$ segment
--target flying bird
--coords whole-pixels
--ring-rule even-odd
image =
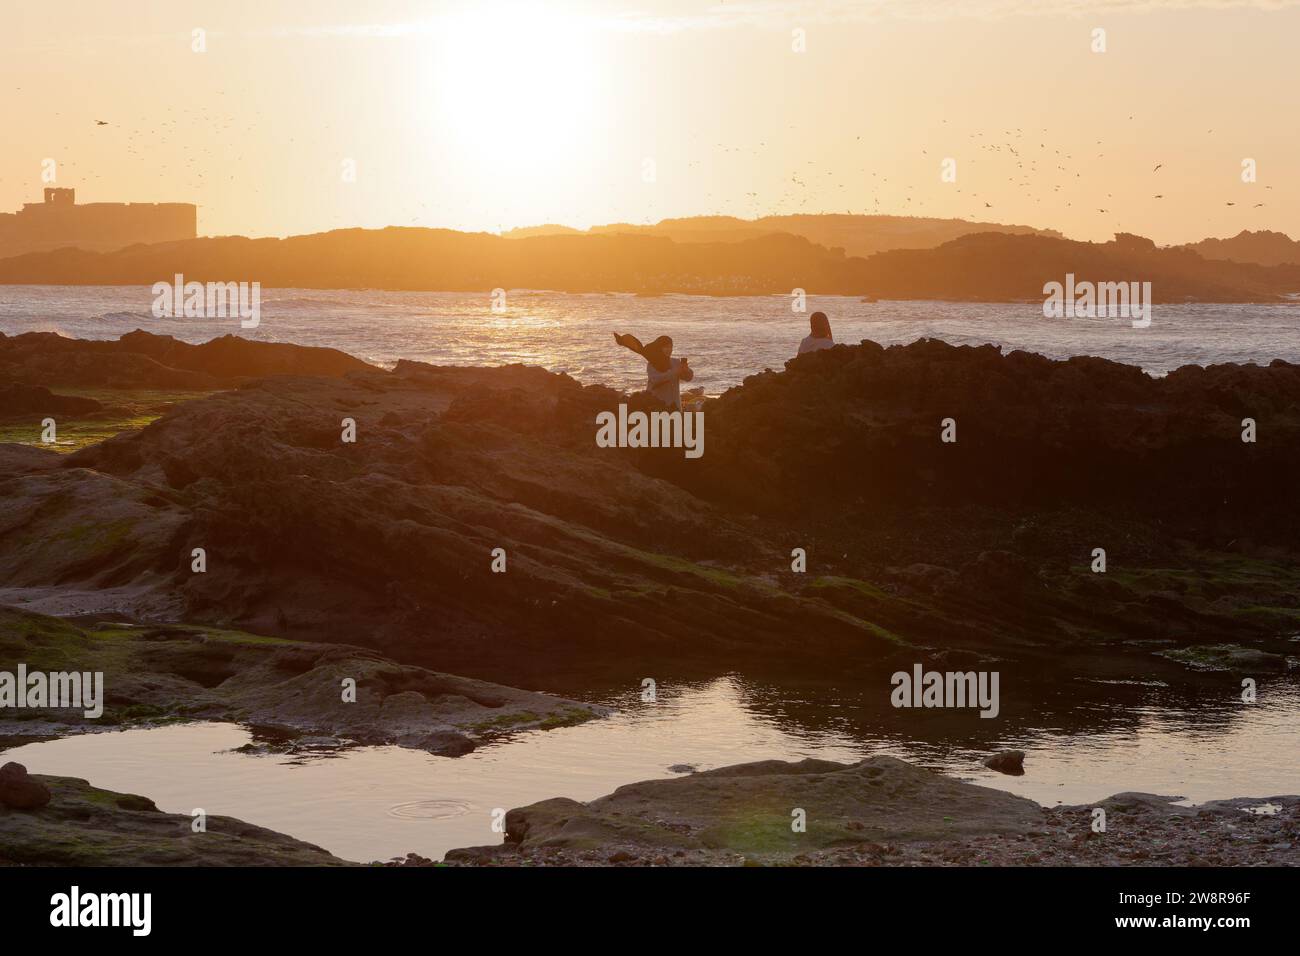
[[[1162,168],[1163,164],[1158,164],[1154,167],[1153,172],[1157,171],[1161,168]]]

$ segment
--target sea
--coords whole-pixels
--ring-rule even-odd
[[[154,318],[149,286],[0,286],[0,333],[47,331],[77,338],[113,339],[138,328],[196,344],[227,333],[258,340],[333,347],[384,367],[403,359],[448,365],[528,364],[626,390],[644,388],[644,362],[613,342],[613,332],[629,332],[645,341],[662,334],[673,337],[676,355],[687,357],[696,374],[693,385],[714,396],[767,368],[781,370],[808,331],[808,314],[820,310],[829,316],[836,342],[854,344],[867,339],[889,347],[929,337],[960,345],[996,344],[1006,351],[1021,349],[1058,359],[1087,354],[1137,366],[1161,376],[1185,364],[1300,362],[1300,303],[1155,305],[1150,327],[1138,329],[1121,318],[1045,318],[1041,303],[967,303],[931,301],[862,301],[853,297],[811,296],[800,313],[790,296],[711,297],[686,295],[580,294],[514,289],[495,301],[490,293],[397,292],[366,290],[263,289],[258,327],[245,330],[238,318]]]

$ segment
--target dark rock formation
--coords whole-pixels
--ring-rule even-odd
[[[1229,260],[1245,263],[1255,263],[1266,266],[1279,265],[1300,265],[1300,242],[1280,232],[1265,230],[1255,231],[1243,230],[1235,236],[1226,239],[1210,238],[1180,247],[1194,252],[1208,260]]]
[[[210,815],[205,820],[206,832],[194,832],[190,815],[162,813],[145,797],[97,789],[83,779],[39,775],[28,778],[52,796],[47,805],[30,812],[0,810],[0,859],[17,864],[81,867],[122,866],[337,866],[350,864],[309,843],[229,817]]]
[[[368,368],[337,378],[272,377],[185,403],[147,427],[71,454],[57,466],[0,464],[0,598],[59,613],[120,613],[151,620],[235,623],[254,632],[372,646],[412,663],[511,681],[560,668],[622,663],[630,648],[678,659],[863,660],[930,646],[1023,653],[1095,648],[1137,637],[1178,645],[1280,640],[1294,620],[1300,574],[1291,555],[1300,522],[1289,495],[1300,479],[1300,369],[1292,365],[1188,367],[1158,381],[1131,367],[1085,357],[1059,363],[1034,355],[922,341],[906,347],[846,346],[792,360],[786,372],[761,374],[706,405],[706,454],[692,462],[675,449],[597,449],[594,416],[633,398],[534,368],[462,369],[403,362],[391,373]],[[790,573],[790,548],[809,549],[809,573]],[[1240,420],[1249,415],[1259,424],[1259,442],[1242,443]],[[1091,573],[1092,548],[1107,549],[1109,570]],[[957,443],[940,442],[940,421],[956,419]],[[357,442],[340,440],[344,417],[357,421]],[[194,548],[207,551],[207,572],[190,570]],[[492,572],[492,551],[507,554],[507,573]]]
[[[86,415],[103,409],[102,403],[90,398],[56,395],[43,386],[16,384],[0,385],[0,420],[23,416]]]
[[[257,632],[364,642],[444,670],[470,662],[560,666],[596,648],[605,656],[636,642],[672,655],[712,652],[730,643],[802,646],[801,632],[813,628],[829,641],[880,642],[873,627],[815,601],[799,602],[767,582],[696,560],[725,561],[778,553],[731,518],[671,483],[641,472],[636,456],[595,448],[594,414],[624,397],[534,369],[437,369],[406,363],[394,373],[370,373],[341,380],[273,378],[185,404],[147,428],[69,456],[66,467],[24,481],[0,563],[0,583],[30,588],[55,579],[102,591],[108,582],[135,584],[93,609],[175,620],[232,621]],[[75,550],[49,547],[51,539],[70,539],[92,510],[99,514]],[[39,505],[61,494],[73,494],[82,505],[63,514]],[[359,441],[344,445],[339,434],[342,417],[356,418]],[[198,546],[207,551],[207,573],[192,573],[190,554]],[[507,573],[492,573],[492,550],[506,551]]]
[[[995,346],[955,347],[936,340],[885,349],[871,342],[805,355],[788,363],[786,372],[755,375],[708,406],[709,445],[700,467],[689,472],[689,485],[714,498],[739,501],[756,510],[808,517],[869,502],[871,511],[893,512],[902,507],[1016,509],[1025,519],[1045,508],[1119,508],[1137,520],[1177,520],[1179,533],[1253,534],[1274,531],[1275,540],[1300,540],[1300,515],[1288,505],[1285,490],[1300,480],[1300,367],[1276,360],[1267,367],[1247,365],[1186,366],[1158,380],[1131,366],[1084,356],[1059,362],[1018,350],[1005,355]],[[1242,442],[1242,418],[1257,421],[1258,442]],[[956,443],[940,442],[941,420],[955,419]]]
[[[998,772],[1009,775],[1019,776],[1024,774],[1023,762],[1025,757],[1025,752],[1020,750],[1004,750],[985,759],[983,765]]]
[[[50,802],[51,796],[49,788],[41,781],[29,775],[25,766],[15,762],[9,762],[0,767],[0,805],[14,810],[25,811],[38,810]]]
[[[587,804],[559,797],[508,811],[503,844],[451,850],[444,859],[450,865],[566,865],[570,866],[811,865],[1090,865],[1295,865],[1300,863],[1300,795],[1231,799],[1186,808],[1172,802],[1181,798],[1125,793],[1089,806],[1047,808],[1012,794],[961,782],[890,757],[876,756],[852,765],[814,760],[742,764],[683,777],[630,784]],[[1095,806],[1106,810],[1106,830],[1094,832]],[[428,861],[409,858],[405,865],[428,865]]]
[[[86,718],[82,709],[0,710],[0,734],[51,735],[180,720],[227,720],[254,728],[258,751],[288,751],[303,747],[392,744],[454,757],[472,751],[477,743],[512,732],[572,725],[607,714],[605,707],[401,665],[358,647],[279,640],[234,631],[181,626],[141,627],[106,624],[83,628],[62,620],[0,607],[0,662],[24,661],[31,670],[54,671],[71,668],[104,674],[105,709],[101,718]],[[0,771],[0,800],[9,801],[6,771]],[[344,700],[343,681],[355,681],[355,699]]]
[[[627,860],[682,851],[710,857],[714,863],[753,857],[769,862],[839,846],[906,841],[944,841],[995,833],[1010,835],[1027,833],[1040,823],[1042,811],[1034,802],[1010,794],[961,782],[890,757],[878,756],[850,765],[810,759],[795,763],[764,761],[619,787],[614,793],[586,804],[559,797],[506,813],[506,843],[520,849],[561,848],[571,850],[621,851]],[[472,850],[448,853],[448,861],[475,856]]]
[[[199,345],[137,330],[114,341],[70,339],[54,333],[34,332],[9,337],[0,332],[0,384],[11,382],[33,386],[138,389],[215,389],[270,375],[303,375],[339,377],[349,372],[370,369],[370,365],[334,349],[254,341],[230,334]]]

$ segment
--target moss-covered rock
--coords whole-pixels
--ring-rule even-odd
[[[1041,823],[1042,811],[1034,802],[1002,791],[971,785],[883,755],[850,765],[810,759],[799,762],[761,761],[669,779],[630,784],[587,804],[559,797],[509,811],[506,817],[507,845],[520,850],[555,848],[576,851],[624,852],[640,857],[683,851],[718,863],[750,859],[770,863],[833,847],[867,843],[956,839],[979,834],[1022,835]],[[447,859],[472,859],[498,850],[486,848],[452,852]]]
[[[447,755],[465,754],[483,739],[517,731],[568,726],[609,713],[603,707],[395,663],[374,652],[352,646],[291,641],[219,628],[106,624],[84,628],[46,616],[0,606],[0,667],[26,663],[29,670],[103,672],[106,702],[101,718],[87,718],[81,709],[0,710],[0,734],[35,736],[194,720],[229,720],[256,727],[266,749],[291,749],[299,736],[328,737],[351,743],[401,745]]]
[[[231,817],[210,815],[205,818],[205,832],[195,832],[192,816],[163,813],[146,797],[98,789],[79,778],[32,775],[32,779],[48,786],[53,799],[38,810],[24,811],[0,807],[0,863],[54,866],[336,866],[351,865],[318,847]]]

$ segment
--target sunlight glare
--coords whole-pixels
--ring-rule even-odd
[[[580,16],[549,12],[524,4],[506,8],[481,6],[446,17],[432,39],[428,56],[428,95],[417,99],[416,109],[427,110],[426,120],[435,152],[440,141],[455,141],[461,170],[489,189],[494,182],[508,181],[515,190],[522,180],[542,184],[564,176],[595,144],[592,121],[599,84],[592,25]]]

